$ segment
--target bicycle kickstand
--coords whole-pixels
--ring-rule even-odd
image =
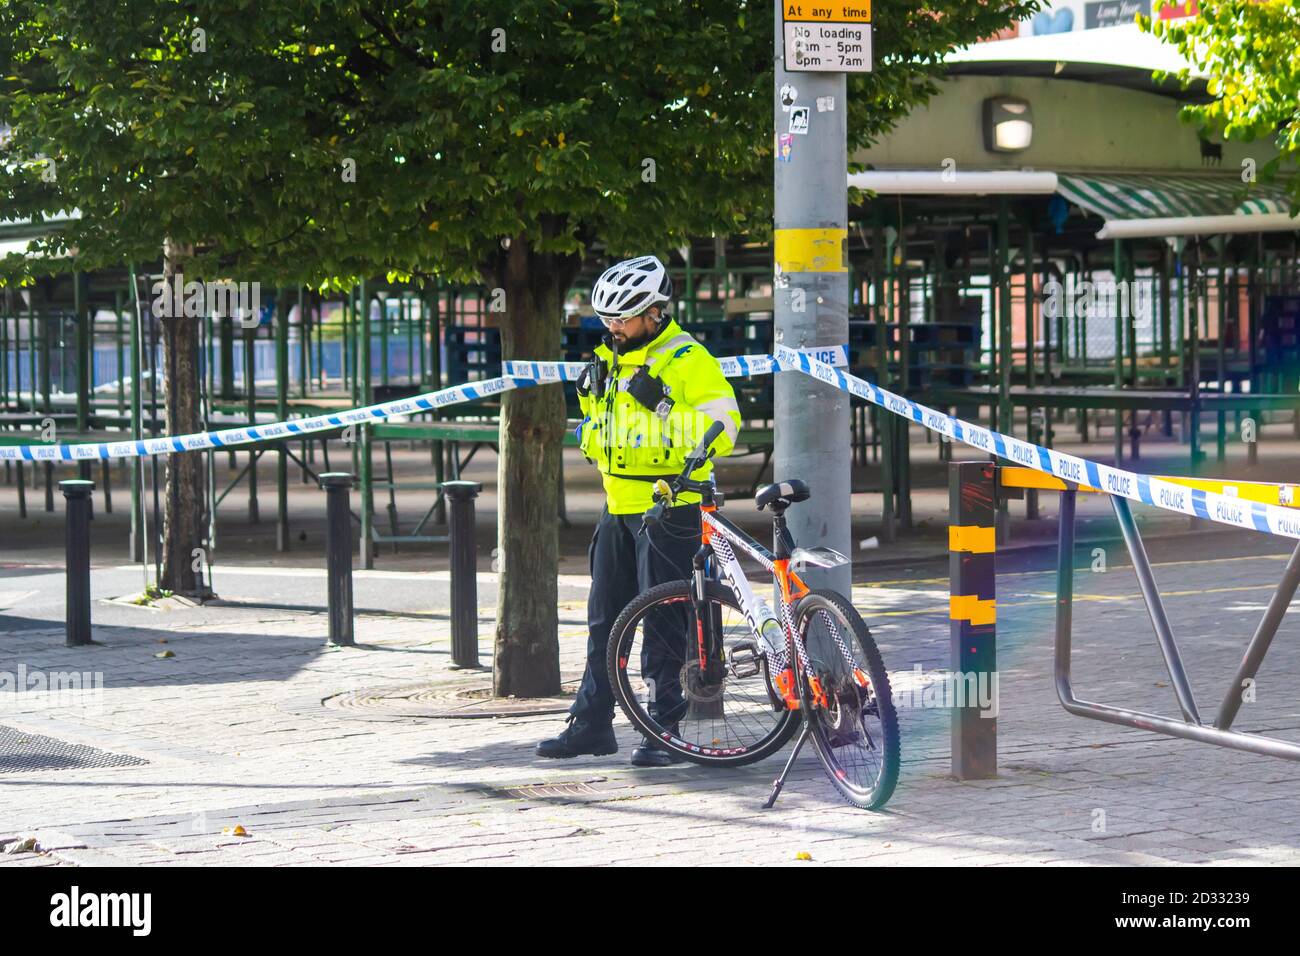
[[[770,796],[762,808],[769,809],[774,806],[776,800],[783,788],[785,781],[810,733],[810,722],[804,721],[802,729],[790,756],[787,761],[781,773],[774,782]]]

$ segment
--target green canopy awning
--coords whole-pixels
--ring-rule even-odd
[[[1287,214],[1291,208],[1286,186],[1279,183],[1243,183],[1239,174],[1145,174],[1085,175],[1059,173],[1057,191],[1069,201],[1107,220],[1159,219],[1206,216]]]

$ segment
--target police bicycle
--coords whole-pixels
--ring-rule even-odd
[[[692,561],[692,578],[652,587],[631,601],[612,626],[607,655],[610,682],[622,711],[639,731],[688,760],[707,766],[740,766],[776,754],[798,730],[798,739],[764,806],[773,806],[801,749],[810,738],[833,787],[850,803],[865,810],[882,808],[894,791],[899,771],[899,729],[885,665],[866,625],[847,597],[830,589],[809,589],[794,571],[807,566],[834,567],[850,560],[827,548],[797,548],[784,518],[787,508],[810,497],[806,483],[796,480],[768,484],[758,491],[755,504],[773,514],[774,552],[719,514],[722,498],[711,479],[698,481],[688,477],[713,455],[707,450],[724,426],[714,422],[675,479],[656,481],[653,507],[645,513],[643,527],[658,524],[681,491],[701,495],[700,546]],[[738,549],[773,575],[776,612],[754,591],[733,549]]]

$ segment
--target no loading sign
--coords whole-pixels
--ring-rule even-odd
[[[793,72],[870,72],[872,68],[872,17],[870,0],[823,0],[817,3],[788,0],[782,6],[782,20],[785,70]]]

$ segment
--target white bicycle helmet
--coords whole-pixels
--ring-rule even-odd
[[[622,261],[607,269],[597,280],[592,293],[592,303],[597,315],[607,319],[621,319],[640,314],[652,305],[670,303],[673,292],[672,282],[663,263],[656,256],[648,255]]]

